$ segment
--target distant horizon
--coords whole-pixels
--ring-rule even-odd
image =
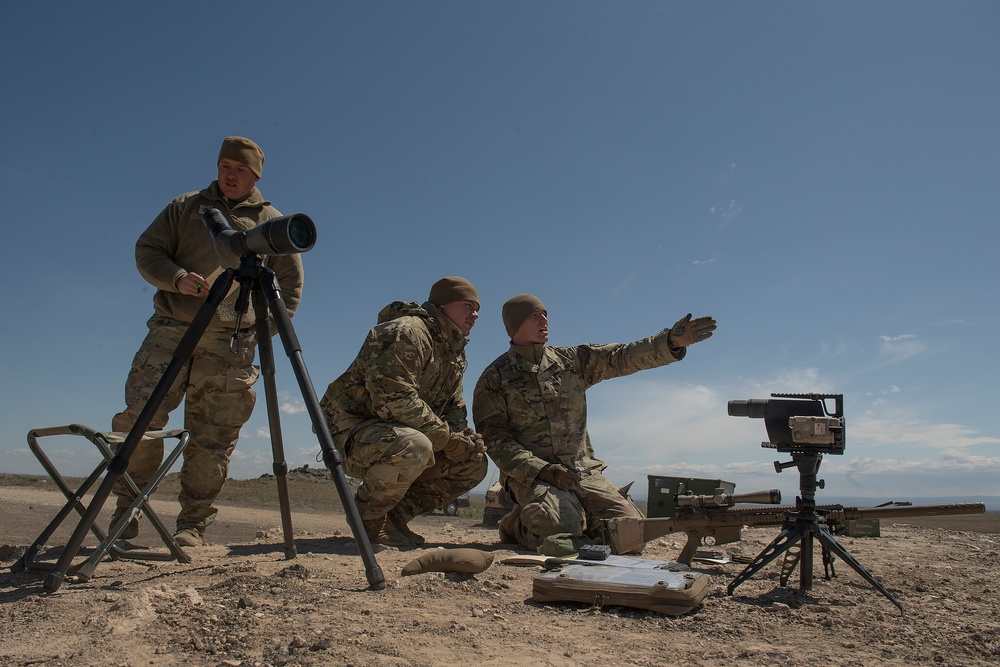
[[[820,505],[838,504],[846,506],[869,508],[885,502],[893,501],[900,502],[909,502],[915,505],[928,505],[979,502],[985,505],[987,513],[1000,512],[1000,495],[964,495],[918,496],[903,497],[899,496],[852,496],[836,494],[827,494],[822,489],[817,493],[816,502]],[[0,471],[0,476],[10,476],[38,478],[46,482],[53,482],[44,472],[34,473],[13,473]],[[648,489],[629,491],[630,496],[636,501],[644,503],[648,502]],[[251,477],[229,477],[233,481],[252,481],[262,479],[272,479],[274,474],[269,472]],[[478,499],[485,497],[485,488],[478,487],[470,492],[470,496]],[[783,494],[781,506],[792,506],[795,502],[795,496],[788,497]],[[306,464],[307,468],[328,472],[324,467]],[[332,477],[328,480],[331,485],[331,492],[337,493]],[[751,507],[762,505],[739,504],[734,507]],[[299,468],[289,468],[289,474],[294,473]],[[178,472],[173,472],[168,475],[176,476]],[[53,483],[53,491],[59,490]]]

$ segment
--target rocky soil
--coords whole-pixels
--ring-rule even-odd
[[[626,607],[532,601],[532,582],[540,567],[503,565],[499,560],[522,552],[496,543],[497,532],[470,519],[435,515],[417,518],[412,527],[428,537],[428,548],[466,546],[493,552],[495,562],[481,574],[427,573],[401,578],[400,568],[425,551],[386,549],[376,555],[386,581],[385,590],[371,590],[357,549],[343,515],[293,512],[297,557],[286,559],[277,511],[224,507],[208,535],[210,546],[188,549],[192,563],[109,560],[100,564],[89,582],[66,580],[55,594],[44,591],[42,573],[9,569],[62,505],[61,494],[29,488],[0,488],[3,511],[0,558],[0,665],[95,665],[129,667],[145,665],[330,665],[383,666],[490,665],[586,666],[629,665],[713,667],[740,665],[998,665],[1000,656],[1000,528],[990,533],[921,528],[904,523],[881,524],[881,538],[840,538],[841,543],[906,607],[904,615],[842,561],[837,563],[835,579],[824,581],[819,560],[812,590],[800,592],[796,573],[787,588],[779,585],[780,566],[771,564],[727,596],[726,587],[744,564],[695,565],[710,577],[709,593],[700,607],[678,618]],[[777,533],[776,529],[748,529],[733,550],[756,555]],[[643,557],[673,561],[681,549],[682,536],[669,536],[649,545]],[[51,561],[73,524],[53,537],[44,555]],[[135,546],[157,547],[158,536],[146,525]],[[177,505],[157,503],[156,510],[171,519]]]

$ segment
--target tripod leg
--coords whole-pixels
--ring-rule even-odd
[[[268,279],[261,278],[261,285],[267,298],[269,307],[286,353],[290,361],[322,452],[324,463],[332,474],[340,499],[366,568],[366,575],[371,588],[379,591],[385,587],[384,575],[375,558],[373,549],[364,527],[348,482],[342,468],[342,460],[335,447],[311,380],[302,357],[301,348],[286,308],[281,298],[273,272],[268,269],[263,269]]]
[[[131,457],[181,370],[190,358],[211,321],[219,305],[228,292],[234,278],[234,270],[227,270],[213,284],[205,303],[200,308],[174,353],[160,380],[152,392],[131,430],[110,463],[104,480],[95,493],[87,510],[69,540],[53,569],[45,578],[44,586],[47,591],[54,592],[60,587],[73,560],[76,556],[87,533],[92,527],[118,479],[126,472]]]
[[[288,466],[285,457],[282,437],[275,379],[275,367],[270,330],[267,318],[267,304],[260,289],[255,287],[252,292],[253,303],[256,319],[256,330],[261,369],[261,374],[263,378],[272,452],[273,466],[277,487],[286,559],[294,559],[297,552],[294,541],[287,485],[287,476]]]
[[[901,613],[905,613],[903,607],[899,601],[880,583],[847,551],[836,540],[824,526],[817,531],[817,537],[824,546],[839,557],[895,605],[898,607]]]
[[[815,525],[810,523],[808,527],[802,528],[801,551],[801,561],[799,590],[804,591],[812,590],[813,585],[814,565],[814,546],[813,537],[816,531]]]
[[[775,539],[729,584],[727,591],[728,595],[732,595],[735,588],[777,557],[797,543],[801,538],[801,530],[795,525],[786,525]]]

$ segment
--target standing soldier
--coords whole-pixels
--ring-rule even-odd
[[[112,430],[129,432],[166,369],[178,345],[207,296],[211,284],[226,268],[203,221],[203,212],[211,207],[221,211],[235,230],[244,231],[280,216],[254,185],[261,177],[264,155],[257,143],[242,137],[228,137],[223,141],[217,162],[218,178],[205,189],[179,196],[167,205],[139,238],[136,247],[136,263],[141,276],[157,289],[153,297],[154,314],[147,322],[149,331],[134,359],[126,383],[126,409],[113,418]],[[253,363],[257,344],[252,304],[244,319],[252,325],[235,332],[237,288],[221,302],[208,328],[169,391],[150,424],[151,430],[165,427],[169,413],[185,400],[184,428],[191,432],[180,477],[180,512],[177,518],[175,539],[182,546],[203,546],[204,534],[218,511],[213,505],[227,478],[230,457],[238,440],[240,429],[252,414],[256,395],[252,387],[260,373]],[[294,313],[302,295],[303,273],[301,258],[296,254],[264,257],[262,262],[275,272],[288,312]],[[163,440],[142,440],[129,461],[128,473],[142,489],[160,465],[163,455]],[[125,514],[133,498],[121,481],[116,486],[117,505],[112,525]],[[139,528],[136,516],[121,535],[125,539],[137,536]],[[230,347],[234,335],[239,336],[239,346]]]
[[[354,497],[368,537],[374,543],[399,547],[423,545],[424,538],[407,527],[412,518],[441,506],[476,486],[486,476],[487,464],[481,437],[468,427],[462,380],[467,364],[464,348],[478,315],[479,297],[476,288],[465,278],[450,276],[435,282],[425,304],[392,302],[379,313],[377,326],[370,330],[353,364],[329,386],[321,402],[336,446],[341,451],[347,475],[363,480]]]
[[[501,471],[501,480],[516,502],[515,508],[500,521],[500,540],[537,550],[548,536],[563,534],[600,541],[600,520],[618,517],[641,517],[641,512],[602,475],[607,464],[596,458],[586,425],[586,389],[601,381],[683,360],[687,346],[710,337],[717,324],[710,316],[692,320],[690,314],[654,336],[633,343],[549,347],[547,309],[537,297],[525,293],[509,299],[502,308],[502,319],[512,343],[508,351],[486,367],[476,386],[473,401],[474,422],[485,439],[487,452]]]

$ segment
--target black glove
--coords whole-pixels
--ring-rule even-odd
[[[580,479],[580,473],[570,469],[560,464],[548,464],[538,473],[537,477],[543,481],[563,491],[568,491],[577,485]]]
[[[717,326],[715,320],[708,315],[691,320],[692,316],[690,313],[675,323],[668,333],[668,344],[674,349],[686,347],[711,337]]]

